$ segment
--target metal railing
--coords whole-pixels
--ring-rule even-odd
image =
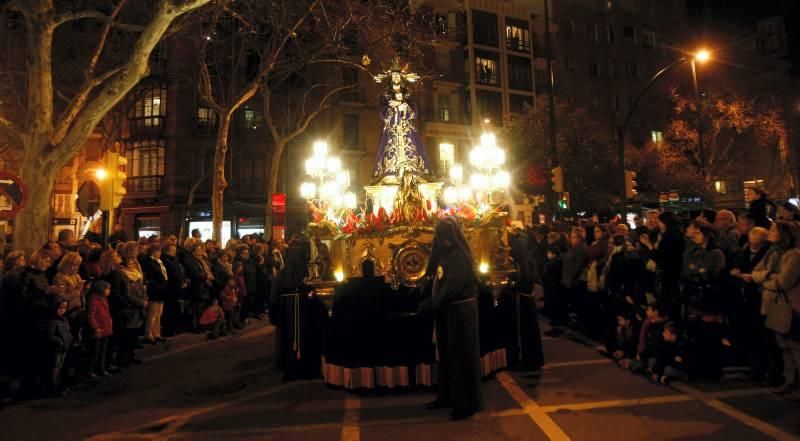
[[[160,191],[162,186],[163,176],[138,176],[134,177],[128,177],[126,180],[126,189],[128,193],[145,192],[156,192]]]

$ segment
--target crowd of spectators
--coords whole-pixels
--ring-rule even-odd
[[[617,218],[603,224],[596,218],[518,230],[514,235],[525,237],[531,264],[526,273],[543,287],[544,312],[554,326],[551,334],[560,334],[573,327],[603,344],[597,349],[614,359],[620,367],[644,374],[660,383],[698,379],[722,379],[725,367],[750,367],[745,379],[773,387],[774,392],[788,399],[799,400],[798,369],[800,361],[800,210],[789,202],[776,206],[760,193],[756,193],[748,209],[737,215],[728,210],[704,211],[692,219],[683,219],[675,213],[649,210],[631,226]],[[512,256],[521,252],[513,247],[524,242],[512,239]]]
[[[268,243],[255,236],[245,236],[240,240],[232,239],[223,247],[211,240],[202,241],[197,230],[180,245],[175,235],[128,240],[118,226],[105,248],[92,240],[100,240],[90,235],[78,241],[72,231],[60,231],[57,241],[50,241],[29,255],[21,251],[8,252],[4,259],[0,297],[0,343],[4,348],[0,372],[0,398],[22,398],[65,394],[77,381],[95,381],[142,362],[136,353],[146,345],[157,345],[180,333],[206,333],[209,340],[234,333],[253,318],[261,318],[267,312],[270,295],[275,290],[283,267],[283,241]]]

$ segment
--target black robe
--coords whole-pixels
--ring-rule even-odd
[[[482,407],[478,302],[478,284],[470,267],[471,263],[458,248],[453,248],[443,256],[440,262],[441,273],[437,272],[435,276],[431,307],[435,317],[437,345],[439,357],[437,400],[448,404],[454,411],[469,413],[479,411]]]

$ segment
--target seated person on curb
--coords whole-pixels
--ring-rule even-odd
[[[685,340],[681,337],[680,332],[677,326],[674,322],[669,322],[664,325],[662,333],[662,342],[658,346],[655,363],[650,369],[653,380],[665,385],[672,381],[687,381],[687,353]]]
[[[639,373],[652,366],[655,362],[658,347],[662,340],[662,333],[664,325],[667,319],[661,315],[660,306],[654,302],[647,305],[646,314],[646,318],[643,323],[640,331],[637,348],[637,354],[635,359],[631,360],[628,366],[632,372]]]
[[[606,343],[606,349],[608,354],[621,366],[627,367],[631,359],[635,358],[637,353],[637,347],[640,329],[641,324],[637,322],[632,313],[621,313],[617,313],[617,325],[613,338]]]
[[[208,331],[208,339],[216,339],[220,334],[227,335],[225,316],[224,312],[220,306],[218,300],[215,299],[209,307],[204,310],[199,320],[199,324],[203,330]]]

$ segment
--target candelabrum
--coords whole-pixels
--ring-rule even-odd
[[[480,143],[473,148],[469,155],[469,162],[474,170],[469,178],[469,182],[465,186],[463,167],[459,164],[454,164],[450,169],[450,186],[446,187],[443,194],[444,202],[450,206],[461,204],[474,204],[481,213],[491,208],[494,195],[506,191],[510,184],[510,173],[503,169],[505,162],[505,151],[498,146],[495,135],[487,132],[481,135]]]
[[[328,145],[323,141],[316,141],[313,146],[313,155],[305,163],[305,170],[311,181],[304,182],[300,188],[300,196],[308,200],[313,210],[321,214],[325,219],[335,223],[341,223],[343,214],[346,210],[355,209],[357,205],[357,198],[353,192],[347,191],[350,185],[350,172],[342,168],[341,160],[337,157],[328,156]]]

